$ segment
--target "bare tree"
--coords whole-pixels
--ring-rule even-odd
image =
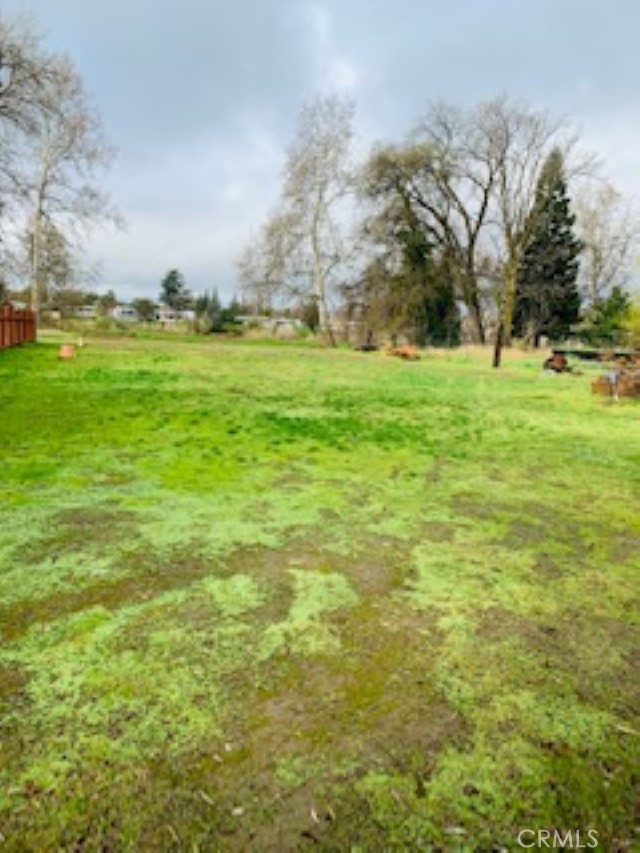
[[[640,223],[637,212],[609,182],[590,182],[580,187],[574,198],[577,228],[583,247],[579,279],[579,284],[584,300],[592,303],[608,294],[613,286],[626,286],[631,274],[631,266],[640,236]]]
[[[441,152],[432,144],[412,142],[402,146],[389,146],[374,149],[361,174],[361,190],[370,207],[363,226],[364,237],[369,249],[369,257],[360,279],[359,305],[363,317],[371,328],[383,329],[392,336],[401,332],[420,344],[453,340],[452,327],[458,325],[455,284],[460,285],[465,262],[459,236],[440,201],[432,176]],[[466,302],[459,287],[456,295]],[[471,294],[467,305],[474,305]]]
[[[18,127],[24,132],[31,131],[40,108],[43,89],[55,74],[55,57],[42,49],[40,36],[33,22],[27,19],[10,20],[0,16],[0,126],[8,124]]]
[[[99,117],[88,102],[82,81],[74,67],[67,59],[58,58],[41,94],[40,110],[25,142],[25,165],[21,180],[24,187],[27,206],[32,309],[38,312],[50,272],[47,267],[46,234],[54,230],[71,256],[80,238],[96,223],[119,222],[118,215],[97,184],[102,173],[111,163],[113,150],[106,140]]]
[[[488,223],[491,200],[495,193],[501,162],[496,154],[491,125],[486,119],[494,107],[492,102],[466,110],[441,102],[433,105],[414,133],[417,138],[424,140],[429,147],[431,155],[426,162],[427,192],[417,199],[431,217],[431,228],[447,252],[460,297],[466,306],[478,341],[484,342],[485,334],[482,299],[480,288],[481,259],[484,252],[483,239]]]
[[[98,183],[102,172],[111,162],[113,151],[106,141],[98,115],[89,103],[79,74],[68,59],[43,51],[39,34],[31,21],[0,19],[0,213],[6,223],[2,233],[13,240],[13,245],[3,244],[3,267],[21,268],[20,249],[27,244],[27,266],[31,283],[31,304],[37,313],[49,279],[59,279],[61,258],[67,269],[89,227],[98,222],[119,220]]]
[[[414,216],[418,216],[427,235],[447,256],[449,273],[454,279],[458,297],[465,305],[478,341],[485,341],[484,298],[497,295],[504,338],[509,339],[515,303],[518,267],[527,236],[527,224],[541,167],[552,148],[560,145],[565,152],[574,140],[566,135],[565,121],[501,97],[465,110],[446,103],[437,103],[430,108],[406,144],[376,151],[367,168],[366,185],[369,196],[387,199],[394,197]],[[485,293],[487,258],[492,258],[492,283]],[[495,288],[495,270],[499,270],[503,286]]]
[[[305,299],[312,298],[317,305],[320,331],[334,344],[329,311],[329,294],[336,281],[337,272],[345,259],[346,252],[343,236],[345,221],[341,206],[352,185],[349,155],[353,134],[354,104],[334,96],[318,96],[302,109],[296,139],[289,150],[285,167],[282,195],[279,207],[267,220],[257,241],[247,248],[238,265],[245,294],[249,290],[263,299],[271,299],[284,294]]]
[[[498,313],[497,350],[494,362],[497,367],[500,361],[499,347],[510,340],[517,293],[518,270],[528,238],[528,229],[532,221],[529,215],[533,206],[536,188],[542,167],[552,149],[558,146],[564,153],[569,142],[561,143],[560,136],[566,124],[564,119],[555,119],[545,111],[534,110],[527,106],[514,103],[503,97],[486,105],[482,118],[497,176],[491,210],[494,238],[502,269],[502,287],[498,292]]]
[[[486,227],[489,204],[495,184],[497,167],[476,110],[464,111],[448,104],[440,103],[433,106],[405,145],[375,150],[366,168],[364,181],[365,191],[368,196],[386,204],[380,216],[392,219],[398,215],[419,224],[428,238],[447,259],[447,271],[453,280],[458,298],[465,304],[473,326],[475,339],[484,342],[484,323],[478,275],[483,233]]]
[[[52,72],[52,58],[42,50],[39,37],[33,24],[27,20],[10,20],[0,16],[0,216],[6,219],[23,198],[24,188],[20,180],[19,166],[22,154],[20,147],[28,133],[33,131],[40,106],[43,89]]]

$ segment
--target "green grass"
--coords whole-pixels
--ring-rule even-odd
[[[58,362],[55,341],[0,353],[0,640],[0,841],[9,851],[102,850],[515,850],[520,829],[597,830],[602,850],[639,849],[639,742],[640,406],[627,400],[614,404],[589,394],[590,367],[583,375],[544,376],[540,356],[510,357],[501,372],[489,369],[489,355],[463,350],[409,364],[378,356],[308,346],[114,338],[93,339],[72,363]]]

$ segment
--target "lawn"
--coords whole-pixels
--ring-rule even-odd
[[[297,345],[263,346],[232,342],[95,339],[71,362],[58,362],[55,340],[0,353],[0,437],[3,453],[0,487],[0,838],[6,851],[479,850],[520,849],[515,837],[524,828],[597,833],[603,851],[640,849],[639,750],[640,404],[591,397],[589,375],[546,376],[539,356],[509,356],[502,371],[491,371],[489,355],[462,350],[407,363],[381,356]]]

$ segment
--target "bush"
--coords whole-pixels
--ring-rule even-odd
[[[607,345],[618,345],[626,339],[625,324],[632,310],[632,304],[630,295],[620,287],[615,286],[608,297],[596,300],[588,311],[580,337],[588,343],[596,346]]]
[[[630,307],[627,315],[623,323],[623,328],[627,341],[631,346],[640,347],[640,298],[638,298]]]

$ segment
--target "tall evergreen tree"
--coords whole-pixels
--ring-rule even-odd
[[[192,303],[192,296],[186,286],[183,275],[176,269],[172,269],[166,275],[161,282],[160,301],[175,310],[180,311],[186,309]]]
[[[572,324],[577,322],[580,312],[580,297],[577,284],[581,243],[574,233],[575,218],[571,211],[562,153],[559,149],[554,149],[545,161],[538,181],[534,203],[526,225],[527,239],[518,272],[517,298],[514,319],[514,333],[538,347],[542,334],[557,339],[567,336]]]

